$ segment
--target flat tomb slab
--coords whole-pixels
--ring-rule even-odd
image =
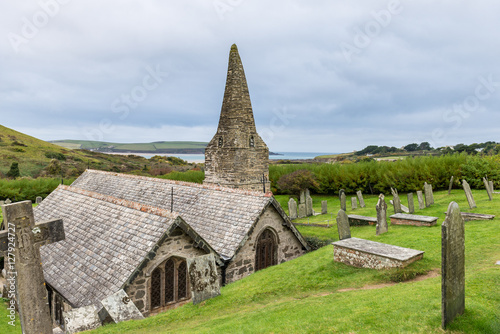
[[[464,221],[479,220],[491,220],[495,218],[495,215],[486,214],[474,213],[461,212],[461,215],[464,220]]]
[[[377,217],[372,217],[357,215],[352,214],[348,216],[350,226],[369,225],[376,225],[377,221]]]
[[[420,251],[402,247],[356,238],[349,238],[332,243],[334,247],[334,261],[344,263],[352,266],[373,269],[385,269],[397,267],[404,267],[411,263],[423,258],[424,251]]]
[[[403,225],[424,226],[431,226],[436,225],[438,217],[427,216],[402,213],[398,213],[390,216],[391,224],[398,225]]]

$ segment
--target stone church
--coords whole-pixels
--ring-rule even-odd
[[[237,49],[233,44],[230,53],[226,85],[218,128],[205,153],[206,167],[204,184],[191,183],[93,170],[87,170],[70,186],[60,186],[35,209],[36,221],[63,218],[66,240],[41,247],[44,274],[49,290],[49,298],[54,322],[63,326],[63,311],[94,305],[99,309],[100,300],[123,289],[144,317],[193,301],[198,277],[190,277],[187,267],[193,258],[211,255],[215,264],[216,277],[209,278],[223,285],[233,282],[264,268],[296,258],[308,251],[308,246],[270,191],[268,164],[268,148],[257,132],[244,71]],[[99,314],[100,321],[106,321],[107,314]]]

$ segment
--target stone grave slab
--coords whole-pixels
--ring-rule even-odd
[[[115,293],[102,300],[101,303],[115,323],[135,319],[143,319],[144,317],[137,307],[131,300],[127,294],[124,290],[120,290]]]
[[[213,253],[205,255],[187,259],[188,273],[191,284],[191,289],[193,300],[193,304],[197,304],[209,299],[220,295],[220,286],[215,259]]]
[[[397,267],[404,267],[411,263],[423,258],[424,252],[407,248],[387,244],[356,238],[349,238],[332,243],[334,247],[334,261],[344,263],[352,266],[373,269],[385,269]]]
[[[63,312],[63,317],[65,321],[65,333],[70,334],[95,329],[101,326],[101,321],[99,317],[97,308],[94,304],[89,306],[73,309],[67,312]]]
[[[395,214],[390,216],[392,226],[393,225],[402,225],[423,226],[431,226],[436,225],[438,217],[418,215],[401,213]]]
[[[462,218],[465,220],[463,221],[482,220],[491,220],[495,218],[495,215],[487,214],[473,213],[461,212]],[[444,213],[447,214],[447,212]]]
[[[349,225],[352,226],[374,225],[376,225],[377,221],[377,218],[375,217],[364,216],[360,215],[350,214],[349,216],[348,214]]]

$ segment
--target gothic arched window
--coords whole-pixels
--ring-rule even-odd
[[[257,242],[256,253],[256,258],[255,265],[256,271],[266,268],[273,265],[277,264],[277,245],[276,238],[274,234],[270,229],[266,229],[259,237]]]
[[[185,259],[172,257],[163,262],[152,272],[151,277],[150,293],[151,299],[151,309],[166,306],[189,298],[189,282],[187,272],[187,264]]]

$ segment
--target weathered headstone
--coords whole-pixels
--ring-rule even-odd
[[[348,217],[345,211],[341,209],[338,213],[336,220],[337,220],[337,225],[339,236],[339,240],[341,240],[346,239],[351,237]]]
[[[464,222],[462,218],[458,204],[452,201],[449,205],[444,223],[442,225],[442,262],[441,266],[442,284],[442,328],[445,329],[448,324],[452,322],[457,315],[463,314],[465,307],[465,245]]]
[[[292,219],[296,219],[297,217],[297,204],[294,198],[290,198],[288,202],[289,218]]]
[[[470,208],[473,209],[473,208],[477,208],[469,185],[465,179],[463,179],[462,183],[465,194]]]
[[[421,190],[419,190],[415,193],[417,193],[417,197],[420,211],[421,210],[425,208],[425,206],[423,196],[423,194]]]
[[[298,206],[298,218],[302,218],[306,217],[306,204],[304,203],[300,203]]]
[[[426,207],[428,207],[433,204],[432,191],[432,189],[430,185],[425,182],[424,185],[424,189],[425,201]]]
[[[101,303],[115,323],[135,319],[141,319],[145,318],[124,290],[120,290],[115,293],[102,300]]]
[[[40,204],[42,201],[42,197],[38,196],[37,198],[36,196],[36,204]]]
[[[493,181],[488,181],[491,193],[495,192],[494,191],[494,186]]]
[[[217,268],[213,253],[205,255],[187,259],[188,273],[190,278],[192,295],[193,295],[193,304],[197,304],[209,299],[220,295],[220,281],[219,283]]]
[[[346,197],[345,192],[342,188],[339,192],[340,206],[341,209],[345,211],[346,211]]]
[[[62,220],[35,223],[31,201],[23,201],[12,204],[4,205],[4,215],[7,230],[0,231],[0,252],[4,254],[6,258],[14,258],[14,262],[5,262],[8,277],[15,282],[16,297],[23,333],[52,333],[52,323],[49,311],[47,295],[41,262],[39,247],[49,243],[59,241],[65,238]]]
[[[366,207],[363,197],[362,193],[359,189],[356,193],[360,204],[360,208],[364,208]]]
[[[71,334],[83,331],[95,329],[101,326],[101,321],[98,314],[98,311],[95,305],[91,305],[85,307],[77,308],[63,313],[63,317],[65,321],[65,333]]]
[[[310,197],[310,191],[307,187],[305,190],[305,197],[307,197],[305,198]]]
[[[429,184],[430,195],[431,203],[431,204],[435,204],[434,203],[433,191],[432,184]]]
[[[380,193],[378,202],[376,206],[377,215],[376,234],[377,235],[379,235],[387,232],[388,230],[387,217],[387,205],[383,194],[381,194]]]
[[[306,194],[306,216],[308,216],[308,217],[313,215],[313,201],[311,197],[310,196]]]
[[[356,209],[357,209],[357,198],[355,197],[351,197],[351,206],[353,210]]]
[[[305,192],[306,191],[302,190],[300,191],[299,202],[301,204],[305,204],[306,199]]]
[[[492,194],[490,186],[488,181],[484,176],[483,178],[483,182],[488,195],[490,202],[492,199]]]
[[[401,207],[401,203],[397,190],[391,188],[391,189],[393,196],[393,201],[394,213],[402,213]]]
[[[413,214],[415,210],[414,209],[414,204],[413,193],[409,193],[407,194],[408,204],[408,213]]]
[[[325,200],[321,202],[321,213],[323,214],[327,214],[328,212],[327,205],[327,201]]]
[[[452,194],[451,193],[451,191],[453,184],[454,176],[451,176],[449,184],[448,195]]]
[[[5,204],[11,204],[12,202],[8,197],[5,201]]]

